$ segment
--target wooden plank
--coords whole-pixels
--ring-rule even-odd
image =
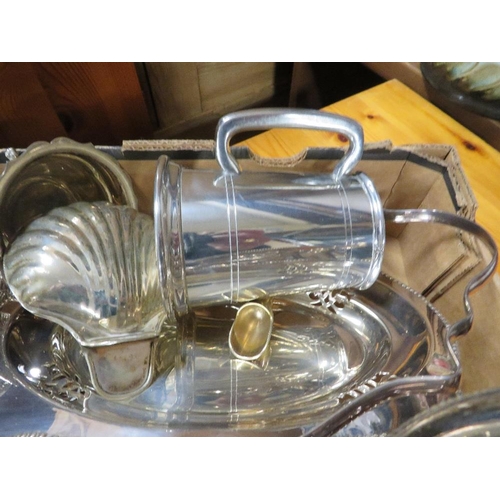
[[[273,96],[275,88],[274,77],[276,63],[229,63],[197,63],[202,110],[206,112],[213,112],[222,111],[229,108],[235,109],[268,99]]]
[[[57,137],[66,135],[65,130],[51,104],[38,78],[34,66],[29,63],[0,63],[0,143],[2,147],[12,147],[25,148],[35,141],[44,140],[49,141]]]
[[[135,68],[134,63],[35,63],[37,74],[54,109],[59,116],[69,136],[78,141],[85,142],[89,141],[100,144],[120,144],[123,139],[148,137],[153,131]]]
[[[410,63],[406,62],[390,63],[377,63],[364,63],[367,67],[387,80],[396,79],[400,81],[419,94],[435,104],[435,105],[472,131],[498,150],[500,150],[500,121],[494,120],[471,112],[446,99],[443,95],[426,83],[424,78],[420,70],[420,63]]]
[[[145,65],[149,80],[160,127],[164,129],[171,129],[176,125],[194,118],[202,113],[202,108],[198,78],[197,63],[171,63],[149,62]]]

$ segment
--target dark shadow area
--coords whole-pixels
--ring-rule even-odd
[[[360,63],[307,63],[309,67],[312,89],[314,91],[317,107],[323,107],[375,86],[384,82],[382,78]],[[296,107],[310,107],[311,96],[306,94],[297,94]]]

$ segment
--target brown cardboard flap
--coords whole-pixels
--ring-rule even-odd
[[[122,142],[122,151],[213,151],[215,148],[215,140],[188,140],[166,139],[161,139],[159,140],[130,140]]]
[[[468,182],[461,164],[457,149],[453,146],[448,145],[424,144],[410,145],[402,146],[398,149],[409,151],[421,158],[429,160],[430,162],[443,167],[447,170],[452,186],[452,195],[460,209],[460,214],[471,219],[474,217],[477,207],[477,202]]]
[[[472,330],[458,340],[462,370],[462,378],[461,389],[465,392],[472,392],[500,386],[500,333],[498,329],[498,305],[500,301],[500,278],[499,274],[495,274],[485,284],[472,295],[471,302],[474,313],[474,320]],[[458,304],[458,297],[451,295],[444,298],[449,304],[453,303]]]
[[[400,242],[397,238],[389,237],[386,240],[386,244],[383,263],[382,267],[382,271],[386,274],[393,277],[398,277],[399,281],[404,283],[408,283],[407,268],[405,261],[403,259],[403,254],[401,250]]]
[[[157,160],[122,160],[120,163],[130,176],[132,180],[133,186],[138,199],[138,209],[142,212],[153,216],[153,195]]]

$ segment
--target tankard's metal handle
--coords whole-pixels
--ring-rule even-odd
[[[357,164],[362,157],[364,140],[362,127],[355,121],[347,117],[320,111],[284,108],[264,108],[240,111],[229,114],[220,119],[216,132],[216,140],[215,155],[225,175],[238,175],[240,171],[238,164],[231,153],[229,144],[232,137],[238,133],[253,130],[266,130],[274,128],[284,128],[307,129],[337,132],[346,136],[350,143],[347,152],[336,166],[332,174],[333,182],[338,183],[341,177],[349,173]]]

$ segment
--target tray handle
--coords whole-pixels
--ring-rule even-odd
[[[471,292],[485,282],[494,271],[498,261],[498,249],[493,239],[486,230],[474,222],[452,213],[429,209],[384,209],[385,221],[399,223],[408,223],[419,222],[444,224],[467,232],[477,237],[487,247],[491,254],[491,259],[487,265],[467,283],[463,296],[464,307],[466,313],[465,317],[456,322],[449,327],[447,333],[448,342],[451,338],[467,333],[471,329],[473,318],[473,312],[469,298]],[[454,374],[449,375],[415,376],[387,380],[371,390],[357,397],[341,408],[331,417],[306,433],[308,437],[332,436],[350,421],[388,399],[402,395],[438,393],[453,383]]]

